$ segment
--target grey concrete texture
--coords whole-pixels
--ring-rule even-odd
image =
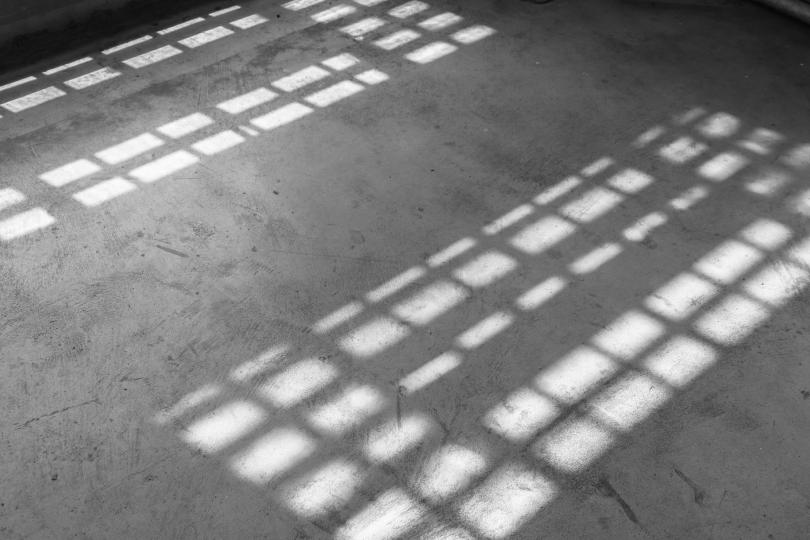
[[[543,6],[514,0],[428,1],[428,10],[399,20],[387,12],[403,2],[342,2],[356,11],[320,24],[312,16],[342,3],[325,1],[294,11],[275,1],[248,2],[226,19],[206,22],[115,56],[94,55],[94,69],[115,68],[121,76],[77,91],[63,84],[81,70],[0,93],[3,104],[51,84],[66,95],[18,112],[0,110],[2,171],[0,222],[2,333],[0,337],[0,538],[522,538],[799,539],[810,531],[810,308],[808,304],[810,209],[810,34],[805,26],[751,3],[692,5],[620,1],[560,0]],[[172,43],[184,52],[141,69],[127,69],[120,60]],[[216,106],[260,87],[279,96],[237,113]],[[329,75],[289,92],[272,83],[315,64]],[[179,47],[176,42],[220,23],[235,33],[197,48]],[[197,112],[214,123],[173,139],[164,126]],[[48,173],[82,159],[96,164],[92,172],[56,182]],[[387,24],[354,40],[339,28],[376,16]],[[420,34],[414,40],[386,51],[374,41],[404,28]],[[113,178],[128,191],[102,202],[90,188]],[[148,133],[160,144],[128,155],[118,144]],[[417,23],[448,11],[464,17],[446,28],[426,29]],[[241,32],[228,21],[258,12],[268,22]],[[322,61],[347,53],[360,61],[344,70],[327,69]],[[269,116],[292,103],[312,109],[293,121],[289,110]],[[329,104],[339,80],[354,93]],[[174,172],[168,155],[194,158]],[[494,34],[455,34],[477,24]],[[453,48],[421,49],[439,41]]]

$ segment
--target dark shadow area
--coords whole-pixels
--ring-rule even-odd
[[[705,106],[685,109],[677,88],[632,75],[633,88],[616,98],[598,76],[593,110],[576,110],[576,88],[592,82],[579,67],[568,72],[542,56],[555,46],[512,50],[497,23],[423,1],[296,2],[294,16],[314,24],[234,58],[201,57],[190,71],[172,77],[170,61],[147,89],[99,102],[99,114],[67,119],[13,140],[0,208],[5,352],[12,456],[24,465],[13,473],[11,538],[78,530],[90,537],[162,537],[401,539],[780,537],[802,530],[810,486],[802,475],[808,446],[804,357],[810,335],[807,287],[810,280],[810,145],[801,120],[786,128],[720,90]],[[514,87],[531,68],[537,75],[519,108]],[[659,91],[677,96],[647,107],[636,98]],[[562,44],[564,67],[584,52]],[[501,66],[515,57],[515,75],[499,77]],[[551,84],[569,76],[572,86]]]
[[[201,10],[214,10],[232,5],[221,0],[174,0],[170,2],[159,0],[133,0],[123,8],[117,9],[97,10],[87,17],[80,20],[74,20],[62,28],[40,31],[0,42],[0,72],[3,80],[14,78],[17,72],[55,57],[67,51],[80,55],[113,45],[120,41],[138,37],[145,32],[183,20]]]

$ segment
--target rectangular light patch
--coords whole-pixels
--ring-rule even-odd
[[[468,292],[464,287],[449,281],[440,281],[429,285],[405,300],[395,305],[392,309],[392,313],[401,319],[415,325],[426,325],[455,306],[463,302],[468,296]]]
[[[604,391],[589,402],[594,409],[594,415],[606,423],[617,425],[619,429],[626,431],[647,418],[671,397],[672,391],[664,385],[640,373],[629,372],[617,381],[613,383]]]
[[[737,131],[741,123],[739,119],[727,113],[720,112],[712,115],[705,119],[697,126],[697,130],[706,137],[711,138],[722,138],[731,136]]]
[[[354,78],[359,81],[367,85],[371,86],[379,84],[386,81],[390,78],[387,74],[379,70],[375,69],[370,69],[357,74]]]
[[[386,25],[386,21],[377,17],[370,17],[340,28],[340,31],[354,38],[359,38]]]
[[[388,14],[396,18],[404,19],[429,9],[429,5],[424,2],[413,0],[399,6],[388,11]]]
[[[528,388],[520,388],[512,393],[485,414],[482,419],[482,424],[505,439],[514,443],[525,441],[540,430],[553,422],[560,413],[559,406],[552,400]]]
[[[218,26],[178,41],[180,44],[193,49],[235,33],[233,31],[221,26]]]
[[[648,297],[644,302],[645,306],[653,312],[671,320],[682,320],[688,317],[719,293],[719,289],[710,282],[690,273],[682,273],[671,280]]]
[[[495,30],[493,28],[483,25],[475,25],[456,32],[452,36],[453,39],[459,43],[464,44],[471,44],[495,34]]]
[[[209,14],[210,17],[216,17],[241,9],[241,6],[237,5],[235,5],[230,7],[221,9],[210,13]]]
[[[409,29],[405,29],[393,33],[378,40],[374,41],[374,45],[386,51],[395,49],[420,37],[419,33]]]
[[[629,360],[636,356],[664,334],[664,326],[656,319],[638,311],[629,311],[608,324],[606,328],[597,333],[592,339],[592,343],[607,353],[615,357]]]
[[[86,159],[80,159],[62,166],[42,174],[38,177],[53,187],[61,187],[76,180],[93,174],[101,170],[100,166]]]
[[[420,278],[425,274],[425,270],[420,267],[413,267],[376,288],[366,294],[367,300],[371,302],[377,302],[387,297],[392,295]]]
[[[268,19],[260,15],[256,14],[253,14],[246,17],[241,18],[233,21],[230,24],[242,30],[245,30],[259,25],[264,23],[268,21]]]
[[[479,256],[453,272],[453,276],[463,283],[473,288],[479,288],[487,286],[502,278],[512,271],[517,267],[517,262],[512,258],[502,253],[494,251],[490,251]]]
[[[222,387],[212,384],[207,384],[184,396],[173,405],[162,410],[156,414],[153,420],[159,425],[163,425],[176,420],[180,417],[188,413],[193,409],[211,401],[222,393]]]
[[[619,369],[618,364],[605,355],[589,347],[578,347],[541,371],[534,380],[535,384],[540,391],[559,400],[566,402],[576,402]]]
[[[47,88],[37,91],[7,102],[0,105],[5,109],[15,113],[37,106],[52,100],[66,95],[65,92],[52,86]]]
[[[607,451],[614,443],[616,438],[610,430],[598,423],[588,418],[574,418],[565,421],[541,437],[532,447],[533,454],[553,467],[567,473],[574,473],[584,470]]]
[[[230,468],[238,477],[257,485],[264,485],[274,480],[293,467],[311,456],[317,449],[317,442],[311,437],[297,428],[285,426],[274,429],[254,442],[247,448],[229,459]]]
[[[125,60],[122,62],[133,68],[138,69],[151,65],[182,53],[182,50],[169,45],[167,45],[159,48]]]
[[[758,154],[763,155],[769,154],[778,143],[782,141],[784,137],[780,134],[772,130],[764,128],[757,128],[744,140],[738,143],[739,146]]]
[[[633,169],[626,169],[607,180],[607,184],[611,187],[626,194],[635,194],[647,187],[655,180],[652,177],[640,171]]]
[[[730,284],[761,260],[765,255],[757,249],[736,240],[728,240],[704,256],[695,263],[694,268],[703,275],[725,285]]]
[[[363,325],[349,333],[339,340],[340,348],[359,358],[367,358],[379,353],[405,338],[410,332],[406,325],[390,318],[381,317]]]
[[[435,31],[443,29],[452,25],[457,24],[464,19],[460,16],[450,12],[447,12],[431,17],[419,23],[418,26],[426,30]]]
[[[397,418],[378,425],[368,431],[365,436],[364,452],[371,461],[377,463],[386,462],[401,456],[404,452],[418,445],[434,426],[426,415],[416,413],[412,413],[402,418]]]
[[[164,135],[174,139],[180,138],[201,129],[214,123],[212,119],[206,115],[201,113],[195,113],[166,124],[158,128],[157,131]]]
[[[668,220],[668,216],[661,212],[653,212],[642,217],[628,227],[624,229],[623,234],[626,239],[635,242],[640,242],[646,239],[653,230],[665,224]]]
[[[94,207],[136,189],[135,184],[117,176],[116,178],[104,181],[76,193],[72,197],[85,206],[90,207]]]
[[[422,496],[434,504],[440,503],[465,489],[486,471],[488,458],[481,452],[463,445],[450,443],[444,445],[432,453],[421,468],[417,477],[411,482]]]
[[[595,176],[605,171],[616,163],[614,159],[607,156],[603,156],[585,167],[580,171],[581,175],[590,178]]]
[[[695,327],[699,333],[717,343],[726,346],[735,345],[744,339],[770,316],[770,309],[755,301],[736,294],[728,297],[712,309],[700,317],[695,323]]]
[[[537,255],[545,251],[563,240],[574,233],[578,229],[575,225],[561,218],[554,216],[547,216],[524,228],[512,237],[509,242],[515,248],[525,253],[533,255]]]
[[[48,70],[42,73],[46,75],[51,75],[83,64],[92,61],[92,57],[85,57],[78,60],[68,63],[59,66]]]
[[[145,133],[114,146],[110,147],[95,154],[97,158],[111,165],[118,164],[163,145],[163,141],[159,138],[149,133]]]
[[[319,23],[327,23],[349,15],[358,11],[355,7],[343,4],[341,4],[315,14],[311,16],[312,20]]]
[[[491,474],[480,484],[457,507],[462,518],[486,538],[508,538],[545,506],[554,499],[558,491],[554,483],[549,480],[536,470],[518,462],[510,462],[501,466]]]
[[[10,217],[4,220],[0,221],[0,240],[7,241],[15,239],[26,235],[49,226],[57,221],[47,211],[42,208],[37,207]]]
[[[352,81],[343,81],[305,97],[305,101],[318,107],[325,107],[332,104],[358,93],[365,88],[361,85]]]
[[[25,201],[26,199],[25,195],[19,191],[13,188],[4,188],[0,190],[0,212],[12,206]]]
[[[38,80],[33,76],[29,76],[22,79],[0,86],[0,91],[2,91],[26,84],[33,81]]]
[[[294,0],[281,4],[283,8],[293,11],[301,10],[323,2],[325,0]]]
[[[128,174],[144,183],[151,183],[170,175],[197,163],[200,159],[185,150],[180,150],[160,158],[135,169]]]
[[[249,382],[255,377],[270,370],[278,369],[286,360],[289,349],[287,345],[273,347],[256,356],[256,357],[243,363],[232,370],[229,375],[230,380],[240,383],[245,383]]]
[[[337,458],[311,472],[306,472],[300,477],[286,483],[277,490],[275,496],[295,513],[309,519],[314,519],[330,513],[340,510],[350,501],[366,478],[367,467],[343,458]]]
[[[643,148],[647,146],[651,143],[659,138],[666,133],[666,129],[661,126],[654,126],[637,137],[633,143],[633,148]]]
[[[335,436],[343,434],[355,428],[365,421],[365,419],[381,411],[386,401],[382,394],[374,387],[366,385],[351,385],[338,395],[326,403],[315,408],[306,415],[310,424],[321,432]]]
[[[583,183],[579,177],[573,176],[564,179],[557,184],[546,189],[536,196],[533,200],[534,203],[540,206],[545,206],[565,195],[573,190]]]
[[[320,62],[325,66],[335,71],[342,71],[359,63],[361,61],[355,56],[348,53],[343,53]]]
[[[286,92],[291,92],[330,76],[329,72],[317,66],[310,66],[278,80],[270,84],[275,87]]]
[[[709,193],[708,189],[703,186],[693,186],[680,194],[669,202],[669,206],[679,211],[683,211],[688,209],[701,200],[707,197]]]
[[[198,17],[178,24],[162,30],[158,31],[158,34],[165,35],[179,30],[205,21],[204,17]]]
[[[582,223],[592,222],[618,206],[624,199],[624,197],[610,190],[600,187],[596,187],[583,194],[581,197],[567,204],[560,209],[560,214],[574,221]]]
[[[491,222],[482,229],[482,232],[487,235],[493,235],[497,234],[521,220],[534,212],[534,208],[528,204],[523,204],[510,211]]]
[[[194,150],[208,156],[214,155],[234,147],[245,141],[245,138],[231,130],[226,130],[201,140],[191,145]]]
[[[121,72],[106,67],[87,74],[65,81],[65,85],[78,90],[86,88],[114,78],[120,76]]]
[[[460,354],[452,351],[443,354],[431,360],[410,373],[399,381],[398,387],[404,389],[405,394],[410,394],[422,389],[436,381],[455,369],[461,364],[462,359]]]
[[[689,137],[682,137],[660,149],[658,153],[663,158],[675,164],[683,164],[695,158],[707,150],[708,146]]]
[[[519,296],[515,301],[516,306],[520,309],[525,311],[537,309],[550,300],[564,289],[568,284],[567,280],[561,277],[555,276],[549,278],[535,286]]]
[[[746,278],[742,284],[742,289],[752,297],[775,307],[781,307],[805,288],[808,283],[808,272],[805,268],[783,261],[768,265],[757,273]]]
[[[454,342],[461,348],[471,350],[480,347],[510,326],[514,320],[514,316],[506,312],[496,312],[468,329],[459,335]]]
[[[698,168],[698,172],[702,177],[715,182],[721,182],[726,180],[738,172],[750,163],[749,159],[737,153],[729,152],[719,154],[703,164]]]
[[[784,245],[793,235],[791,229],[777,221],[765,218],[760,218],[744,228],[738,235],[741,239],[759,248],[766,250],[774,250]]]
[[[614,243],[606,243],[594,249],[571,263],[569,266],[570,271],[575,274],[582,275],[590,273],[595,271],[621,253],[623,249],[620,244]]]
[[[151,35],[146,35],[124,43],[102,51],[103,55],[109,55],[118,52],[145,42],[153,39]]]
[[[428,265],[435,268],[444,264],[454,259],[476,246],[476,240],[472,238],[468,237],[457,241],[427,259]]]
[[[249,433],[259,426],[267,416],[266,411],[257,405],[244,401],[236,401],[224,405],[193,422],[180,432],[180,437],[188,444],[207,454],[218,452]]]
[[[313,109],[302,104],[298,103],[292,103],[251,120],[252,124],[259,128],[267,131],[288,124],[313,112]]]
[[[426,64],[448,55],[456,51],[458,47],[445,42],[434,42],[417,49],[405,55],[405,58],[413,62],[420,64]]]
[[[289,408],[312,396],[332,382],[337,379],[339,372],[333,365],[315,358],[307,358],[288,366],[283,370],[271,377],[254,390],[260,396],[279,408]]]
[[[363,304],[360,302],[351,302],[322,318],[312,325],[313,331],[317,334],[321,334],[332,330],[358,315],[363,311]]]
[[[684,388],[716,363],[717,351],[707,344],[690,337],[679,335],[669,340],[661,347],[647,356],[641,364],[642,368],[666,382],[674,388]]]

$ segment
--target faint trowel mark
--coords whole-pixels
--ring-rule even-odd
[[[189,255],[180,251],[167,247],[156,244],[156,247],[164,251],[183,258],[187,258],[190,256]]]
[[[701,506],[705,506],[708,502],[708,493],[693,481],[677,468],[673,466],[673,471],[692,489],[693,493],[694,502]]]
[[[361,231],[355,230],[350,230],[350,242],[351,244],[350,249],[354,249],[356,246],[361,245],[365,243],[365,238]]]

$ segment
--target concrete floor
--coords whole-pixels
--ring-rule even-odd
[[[810,307],[805,287],[810,277],[810,33],[807,28],[747,2],[673,2],[562,0],[541,6],[515,0],[429,1],[426,11],[399,19],[386,12],[400,3],[349,2],[357,11],[320,24],[311,17],[339,4],[325,1],[296,11],[262,0],[163,36],[155,34],[146,42],[1,93],[3,103],[53,84],[66,95],[18,112],[2,111],[0,219],[2,294],[0,538],[618,538],[804,539],[810,529]],[[136,70],[121,61],[171,43],[183,53]],[[235,32],[192,50],[175,42],[220,24]],[[106,67],[122,75],[78,91],[63,82]],[[354,41],[339,28],[375,16],[387,24]],[[373,42],[403,28],[419,32],[410,43]],[[269,21],[243,30],[228,23],[255,12]],[[283,77],[327,61],[296,84]],[[436,18],[428,29],[417,23],[449,10],[464,19]],[[37,71],[76,59],[68,51]]]

